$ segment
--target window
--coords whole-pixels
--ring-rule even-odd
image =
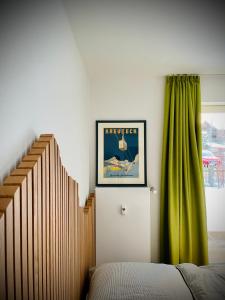
[[[225,105],[204,105],[202,115],[202,139],[203,145],[202,158],[204,179],[205,187],[220,188],[225,188]]]
[[[225,104],[217,103],[212,104],[203,105],[202,110],[202,139],[203,143],[202,158],[204,179],[206,200],[206,201],[208,236],[209,256],[209,263],[216,263],[225,262]]]

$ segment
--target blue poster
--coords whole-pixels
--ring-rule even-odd
[[[138,128],[104,128],[104,178],[139,178],[139,160],[138,137]]]

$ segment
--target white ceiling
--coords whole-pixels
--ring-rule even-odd
[[[77,44],[89,74],[92,79],[104,76],[115,76],[131,74],[153,76],[163,75],[171,73],[205,73],[210,74],[225,73],[225,2],[220,0],[206,1],[146,0],[91,0],[64,0],[66,9]]]

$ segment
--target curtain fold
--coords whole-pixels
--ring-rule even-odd
[[[202,166],[201,114],[200,76],[176,75],[166,77],[164,120],[161,184],[160,222],[161,254],[161,261],[170,264],[175,264],[187,262],[191,262],[200,265],[208,264],[208,250],[205,199]]]

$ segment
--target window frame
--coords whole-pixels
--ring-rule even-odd
[[[219,112],[217,113],[225,112],[225,101],[220,101],[222,102],[202,102],[201,109],[201,113],[215,113]]]
[[[221,101],[219,102],[202,102],[201,109],[201,117],[202,115],[202,114],[219,113],[225,113],[225,101]],[[211,188],[210,186],[206,186],[204,181],[204,188],[206,189]],[[202,125],[202,120],[201,123]]]

